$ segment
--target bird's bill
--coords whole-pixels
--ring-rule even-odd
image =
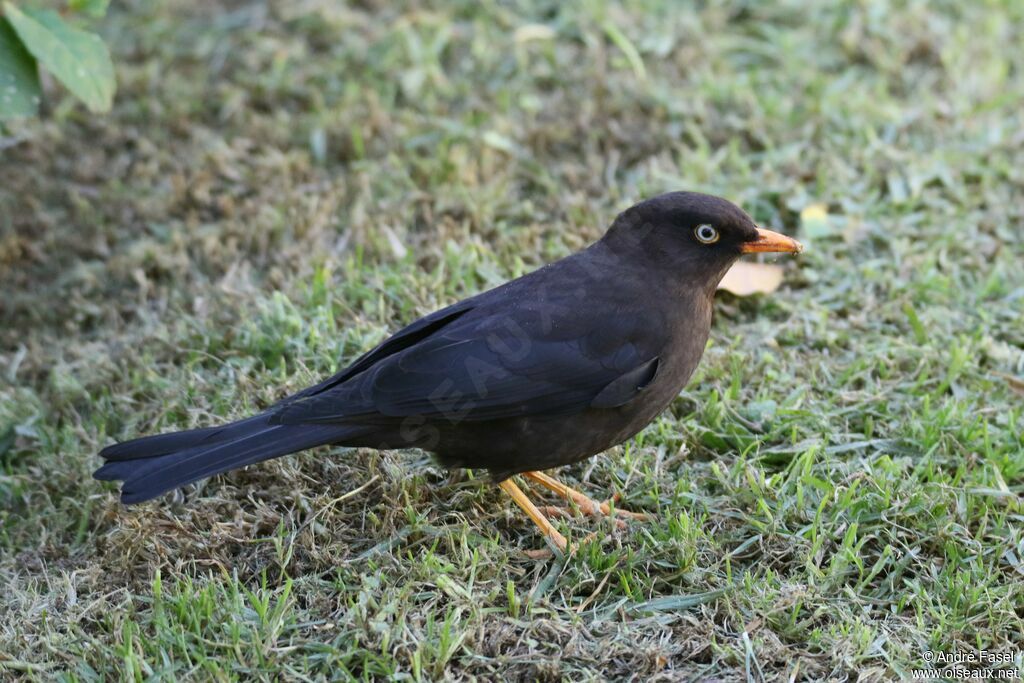
[[[758,227],[756,240],[745,242],[741,245],[741,253],[748,253],[777,252],[784,253],[800,253],[803,249],[802,244],[792,238],[777,232]]]

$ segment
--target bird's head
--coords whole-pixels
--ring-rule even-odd
[[[729,201],[715,196],[689,192],[670,192],[636,204],[619,215],[602,240],[614,251],[621,254],[639,252],[654,269],[666,270],[711,293],[734,262],[744,254],[769,252],[798,253],[804,248],[796,240],[776,232],[758,227],[744,211]]]

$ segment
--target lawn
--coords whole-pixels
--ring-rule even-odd
[[[119,84],[113,113],[93,116],[52,83],[42,116],[0,130],[0,680],[503,679],[548,680],[879,680],[909,678],[929,653],[1000,653],[1021,676],[1024,609],[1024,56],[1024,2],[683,3],[456,3],[200,2],[117,2],[99,28],[111,45]],[[670,408],[637,438],[559,475],[596,498],[621,493],[619,505],[653,515],[620,531],[605,520],[565,518],[559,528],[577,544],[569,556],[530,558],[544,543],[529,520],[479,472],[445,472],[422,453],[323,448],[225,475],[152,503],[125,509],[111,486],[91,480],[99,449],[115,440],[240,418],[326,375],[420,315],[566,255],[599,236],[617,212],[639,199],[677,188],[711,192],[740,203],[760,222],[803,240],[803,256],[771,259],[787,269],[775,294],[718,298],[712,338],[698,374]]]

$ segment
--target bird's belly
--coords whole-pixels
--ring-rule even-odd
[[[434,443],[423,447],[435,453],[442,464],[451,467],[486,468],[497,481],[520,472],[546,469],[574,463],[601,452],[630,438],[639,432],[667,407],[683,388],[699,362],[700,353],[681,353],[678,357],[665,359],[654,381],[631,401],[620,407],[605,409],[591,409],[570,415],[532,416],[493,421],[469,422],[448,426],[436,425]],[[706,339],[694,340],[701,352]]]

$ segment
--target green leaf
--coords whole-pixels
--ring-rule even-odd
[[[655,611],[684,611],[716,599],[727,593],[729,589],[723,588],[705,592],[683,595],[670,595],[654,599],[632,606],[630,610],[636,612]]]
[[[68,6],[74,11],[82,13],[95,18],[101,18],[105,16],[109,4],[109,0],[69,0]]]
[[[13,29],[5,18],[0,17],[0,120],[36,115],[41,97],[41,92],[36,61],[26,49]]]
[[[643,81],[647,79],[646,69],[642,58],[639,52],[633,43],[621,30],[615,23],[607,20],[602,26],[606,34],[620,50],[626,58],[633,70],[635,75],[639,80]]]
[[[91,110],[95,112],[110,111],[116,85],[113,67],[107,47],[98,36],[69,25],[53,10],[28,9],[20,10],[9,1],[4,3],[4,14],[30,53]]]

